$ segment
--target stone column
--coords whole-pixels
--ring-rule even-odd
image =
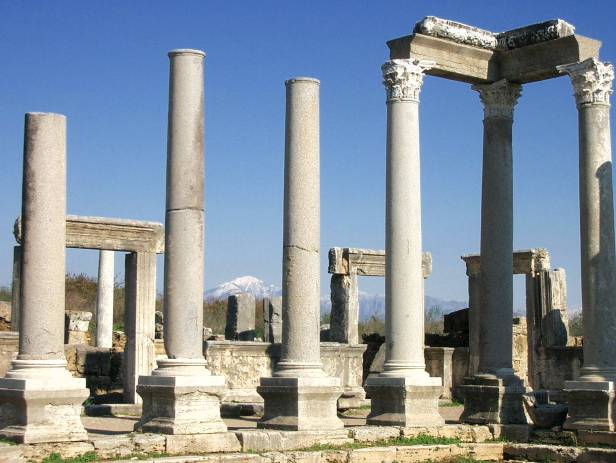
[[[309,430],[343,428],[343,423],[337,416],[337,400],[342,391],[339,378],[327,377],[323,370],[320,355],[319,325],[320,299],[320,264],[319,259],[320,241],[319,106],[319,80],[301,77],[286,81],[285,163],[282,287],[283,319],[282,352],[273,377],[261,379],[257,392],[264,398],[264,415],[258,426],[264,428],[299,430]]]
[[[377,376],[369,377],[365,387],[372,400],[372,408],[368,420],[368,424],[407,426],[431,426],[445,423],[438,413],[438,400],[442,390],[441,378],[431,378],[426,371],[424,352],[424,318],[421,217],[419,134],[419,95],[423,80],[423,72],[433,66],[433,62],[408,59],[387,61],[382,67],[384,82],[387,93],[387,161],[386,194],[386,265],[385,278],[386,356],[383,372]]]
[[[211,376],[203,356],[203,286],[204,230],[204,75],[203,64],[205,55],[202,51],[182,49],[170,51],[169,119],[168,124],[164,291],[164,322],[165,346],[168,358],[158,361],[158,368],[149,376],[140,376],[137,391],[144,401],[142,418],[134,427],[143,431],[176,434],[196,434],[223,431],[227,429],[220,417],[219,406],[225,383],[224,377]]]
[[[479,360],[479,337],[480,301],[480,267],[479,263],[480,257],[475,255],[461,256],[466,265],[466,274],[468,278],[469,319],[468,324],[469,348],[469,374],[473,375],[478,372]]]
[[[96,316],[96,347],[112,348],[113,320],[114,284],[114,251],[105,250],[101,250],[99,256]]]
[[[330,328],[331,332],[331,341],[355,345],[359,343],[358,325],[359,319],[359,302],[357,273],[352,269],[349,274],[332,274],[330,286],[331,312]]]
[[[25,123],[22,204],[22,264],[20,330],[19,335],[19,354],[4,378],[0,379],[0,435],[24,443],[85,440],[87,435],[80,420],[81,404],[90,395],[83,378],[73,378],[67,369],[64,348],[66,205],[66,118],[60,114],[42,113],[27,113]]]
[[[478,91],[484,107],[483,163],[482,184],[480,275],[479,298],[480,309],[479,320],[479,361],[478,374],[468,380],[465,386],[465,409],[461,419],[473,423],[526,423],[521,399],[525,389],[520,379],[515,376],[512,368],[513,266],[513,218],[512,143],[513,110],[521,91],[520,85],[510,83],[504,79],[491,84],[474,85],[473,89]]]
[[[13,261],[12,288],[11,286],[11,331],[19,331],[20,298],[21,276],[21,256],[22,250],[21,246],[14,246]]]
[[[569,416],[565,424],[567,429],[588,429],[614,431],[616,425],[614,407],[614,386],[616,379],[616,341],[613,336],[616,323],[616,266],[614,238],[612,167],[610,123],[610,98],[614,73],[612,65],[591,58],[582,62],[559,67],[559,70],[570,75],[575,93],[579,119],[579,177],[582,298],[584,333],[584,364],[579,381],[566,382],[566,387],[569,391]]]

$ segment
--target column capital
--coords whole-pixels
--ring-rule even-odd
[[[513,118],[513,108],[516,104],[521,92],[521,85],[512,83],[504,79],[488,84],[474,84],[471,88],[479,93],[480,99],[484,106],[484,118]]]
[[[614,76],[614,69],[611,63],[605,63],[600,61],[595,58],[590,58],[584,61],[565,65],[557,66],[558,70],[569,75],[571,79],[574,89],[574,94],[577,105],[597,104],[610,105],[609,99],[612,92],[612,83]]]
[[[386,88],[387,98],[388,101],[419,101],[419,95],[423,81],[424,72],[435,65],[435,61],[411,59],[395,59],[385,62],[381,67],[383,74],[383,83]]]

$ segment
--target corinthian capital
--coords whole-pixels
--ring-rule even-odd
[[[594,58],[590,58],[582,62],[559,66],[556,68],[560,71],[566,73],[570,76],[574,89],[576,101],[577,105],[594,104],[601,104],[610,105],[609,99],[612,92],[612,83],[614,76],[614,72],[613,65],[609,63],[604,63]]]
[[[489,84],[477,84],[472,86],[473,90],[477,91],[484,106],[484,118],[513,118],[513,109],[521,93],[521,85],[508,82],[505,78],[496,82]]]
[[[383,83],[386,88],[387,96],[388,101],[393,100],[402,100],[419,101],[419,95],[423,81],[424,71],[434,66],[435,62],[433,61],[410,59],[395,59],[386,62],[382,65],[383,79]]]

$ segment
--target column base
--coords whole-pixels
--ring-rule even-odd
[[[50,361],[38,361],[16,360],[5,378],[0,378],[0,436],[24,444],[38,443],[79,441],[87,440],[87,433],[80,419],[82,404],[90,395],[85,378],[73,378],[66,368],[66,362],[58,360]]]
[[[465,384],[459,387],[460,394],[464,397],[464,410],[459,420],[471,424],[526,424],[530,422],[526,414],[523,403],[523,395],[528,391],[521,380],[515,376],[501,378],[491,375],[478,375],[465,378]]]
[[[445,424],[444,420],[440,415],[438,411],[439,398],[442,393],[441,378],[433,377],[428,377],[419,381],[403,377],[390,377],[378,375],[368,377],[365,386],[365,390],[371,398],[371,411],[367,419],[368,425],[415,427],[440,426]]]
[[[565,388],[568,398],[568,415],[563,427],[564,429],[575,430],[610,431],[616,431],[616,412],[613,408],[616,406],[615,397],[614,382],[610,381],[565,381]]]
[[[343,391],[338,378],[324,376],[322,377],[262,377],[257,392],[264,398],[264,416],[257,424],[258,428],[267,429],[290,430],[321,430],[342,429],[344,425],[337,415],[337,402]]]
[[[143,398],[142,418],[135,424],[134,431],[168,434],[203,434],[225,432],[227,428],[220,416],[220,400],[225,390],[225,378],[221,376],[213,376],[202,374],[187,376],[140,376],[137,387],[137,393]]]

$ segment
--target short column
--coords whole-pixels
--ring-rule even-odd
[[[97,295],[96,316],[96,347],[112,348],[113,320],[114,284],[114,251],[105,250],[101,250],[99,256]]]
[[[612,65],[591,58],[582,62],[559,67],[559,70],[570,75],[574,89],[578,112],[579,128],[579,172],[581,271],[584,342],[584,363],[579,381],[566,382],[569,398],[569,415],[564,425],[566,429],[616,430],[615,396],[616,370],[616,343],[614,339],[614,328],[616,324],[616,265],[614,235],[614,221],[610,119],[610,98],[614,73]]]
[[[320,300],[320,200],[319,149],[319,80],[301,77],[286,81],[285,165],[282,285],[283,323],[282,356],[272,377],[262,377],[257,391],[264,399],[264,415],[257,425],[261,428],[269,428],[293,430],[317,430],[343,428],[343,423],[337,416],[337,400],[342,393],[340,380],[326,375],[323,370],[320,355],[319,324]]]
[[[469,349],[469,372],[471,376],[478,372],[479,360],[479,330],[480,308],[480,257],[476,255],[467,255],[462,257],[466,265],[466,274],[468,277],[468,301],[469,306],[468,323]]]
[[[512,366],[513,312],[513,199],[512,138],[513,110],[521,91],[520,85],[510,83],[504,79],[491,84],[474,85],[473,89],[477,91],[484,106],[483,162],[482,181],[480,273],[479,300],[480,307],[479,320],[479,360],[478,373],[464,382],[465,407],[461,420],[472,423],[526,423],[521,396],[526,390],[521,380],[514,374]]]
[[[438,411],[438,400],[442,391],[442,378],[428,376],[426,369],[424,351],[424,312],[423,289],[421,213],[419,131],[419,95],[423,81],[424,71],[433,66],[433,62],[408,59],[387,61],[382,67],[384,83],[387,93],[387,158],[386,181],[386,261],[385,282],[386,354],[383,372],[367,379],[365,388],[371,399],[372,408],[368,418],[368,424],[400,426],[432,426],[445,424]]]
[[[143,411],[141,419],[135,426],[136,430],[174,434],[195,434],[225,431],[226,427],[220,416],[220,399],[225,389],[225,377],[211,375],[203,356],[204,185],[204,52],[196,50],[181,49],[169,52],[170,72],[165,235],[164,301],[164,321],[165,347],[168,358],[157,362],[158,366],[150,376],[140,376],[137,391],[143,399]]]
[[[64,348],[66,206],[66,118],[62,115],[46,113],[27,113],[25,121],[22,203],[22,266],[19,353],[5,377],[0,379],[0,435],[24,443],[51,442],[85,440],[87,435],[80,419],[82,403],[89,395],[84,378],[73,378],[67,369]]]
[[[355,345],[359,343],[358,327],[359,317],[359,301],[357,273],[352,271],[348,274],[332,274],[330,286],[331,312],[330,327],[331,337],[331,341]]]

